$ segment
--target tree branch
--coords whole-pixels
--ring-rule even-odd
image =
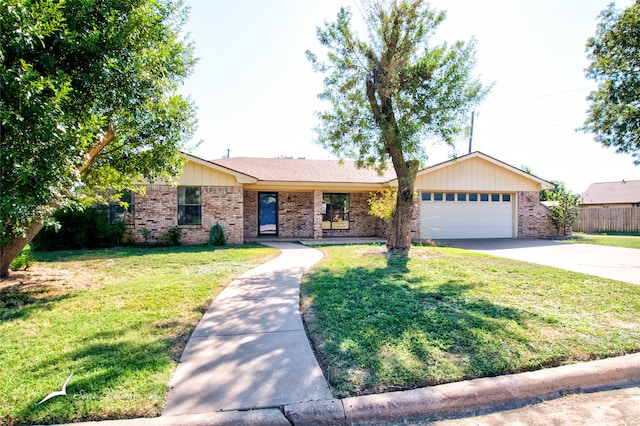
[[[115,137],[115,130],[112,123],[109,121],[106,131],[98,141],[99,142],[88,151],[86,162],[78,169],[82,173],[89,167],[96,157]]]

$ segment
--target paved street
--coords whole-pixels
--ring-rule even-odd
[[[599,425],[616,426],[640,424],[640,387],[630,387],[628,388],[591,393],[569,395],[562,398],[537,403],[520,408],[501,411],[487,414],[434,422],[417,422],[415,425],[456,426],[540,425],[564,425],[568,426],[589,425],[595,426]]]

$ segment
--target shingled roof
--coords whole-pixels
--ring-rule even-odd
[[[356,167],[355,161],[345,161],[341,163],[336,160],[314,160],[302,159],[233,157],[221,159],[210,160],[210,162],[223,167],[255,178],[261,181],[290,182],[315,182],[338,183],[361,183],[365,184],[378,183],[386,183],[396,178],[393,166],[389,166],[383,175],[379,175],[375,170]]]
[[[628,181],[623,181],[593,183],[582,193],[581,197],[580,204],[611,204],[640,203],[640,180]]]

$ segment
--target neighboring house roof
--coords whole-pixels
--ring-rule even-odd
[[[251,176],[260,181],[330,183],[383,184],[395,179],[395,172],[391,166],[381,175],[371,169],[357,167],[355,161],[319,160],[277,158],[263,158],[234,157],[221,159],[211,160],[212,163],[243,174]]]
[[[611,204],[640,203],[640,180],[629,181],[621,180],[623,181],[592,183],[581,195],[580,204]]]

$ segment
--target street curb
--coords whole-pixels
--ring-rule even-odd
[[[497,377],[483,378],[411,390],[361,396],[329,401],[315,401],[285,406],[284,411],[286,416],[294,425],[379,424],[386,422],[399,422],[420,418],[435,418],[456,415],[475,410],[497,408],[509,404],[540,399],[551,399],[559,397],[564,393],[574,391],[592,391],[598,389],[628,385],[640,382],[640,353],[625,356]]]
[[[99,422],[100,426],[205,426],[257,425],[274,426],[337,425],[379,425],[387,423],[400,423],[414,419],[435,419],[465,414],[477,410],[487,411],[514,404],[558,398],[565,393],[579,391],[586,392],[635,384],[640,384],[640,353],[517,374],[471,380],[410,390],[346,398],[304,402],[284,406],[281,410],[277,408],[216,412],[188,415],[104,421]],[[96,426],[97,422],[86,422],[75,425]]]

